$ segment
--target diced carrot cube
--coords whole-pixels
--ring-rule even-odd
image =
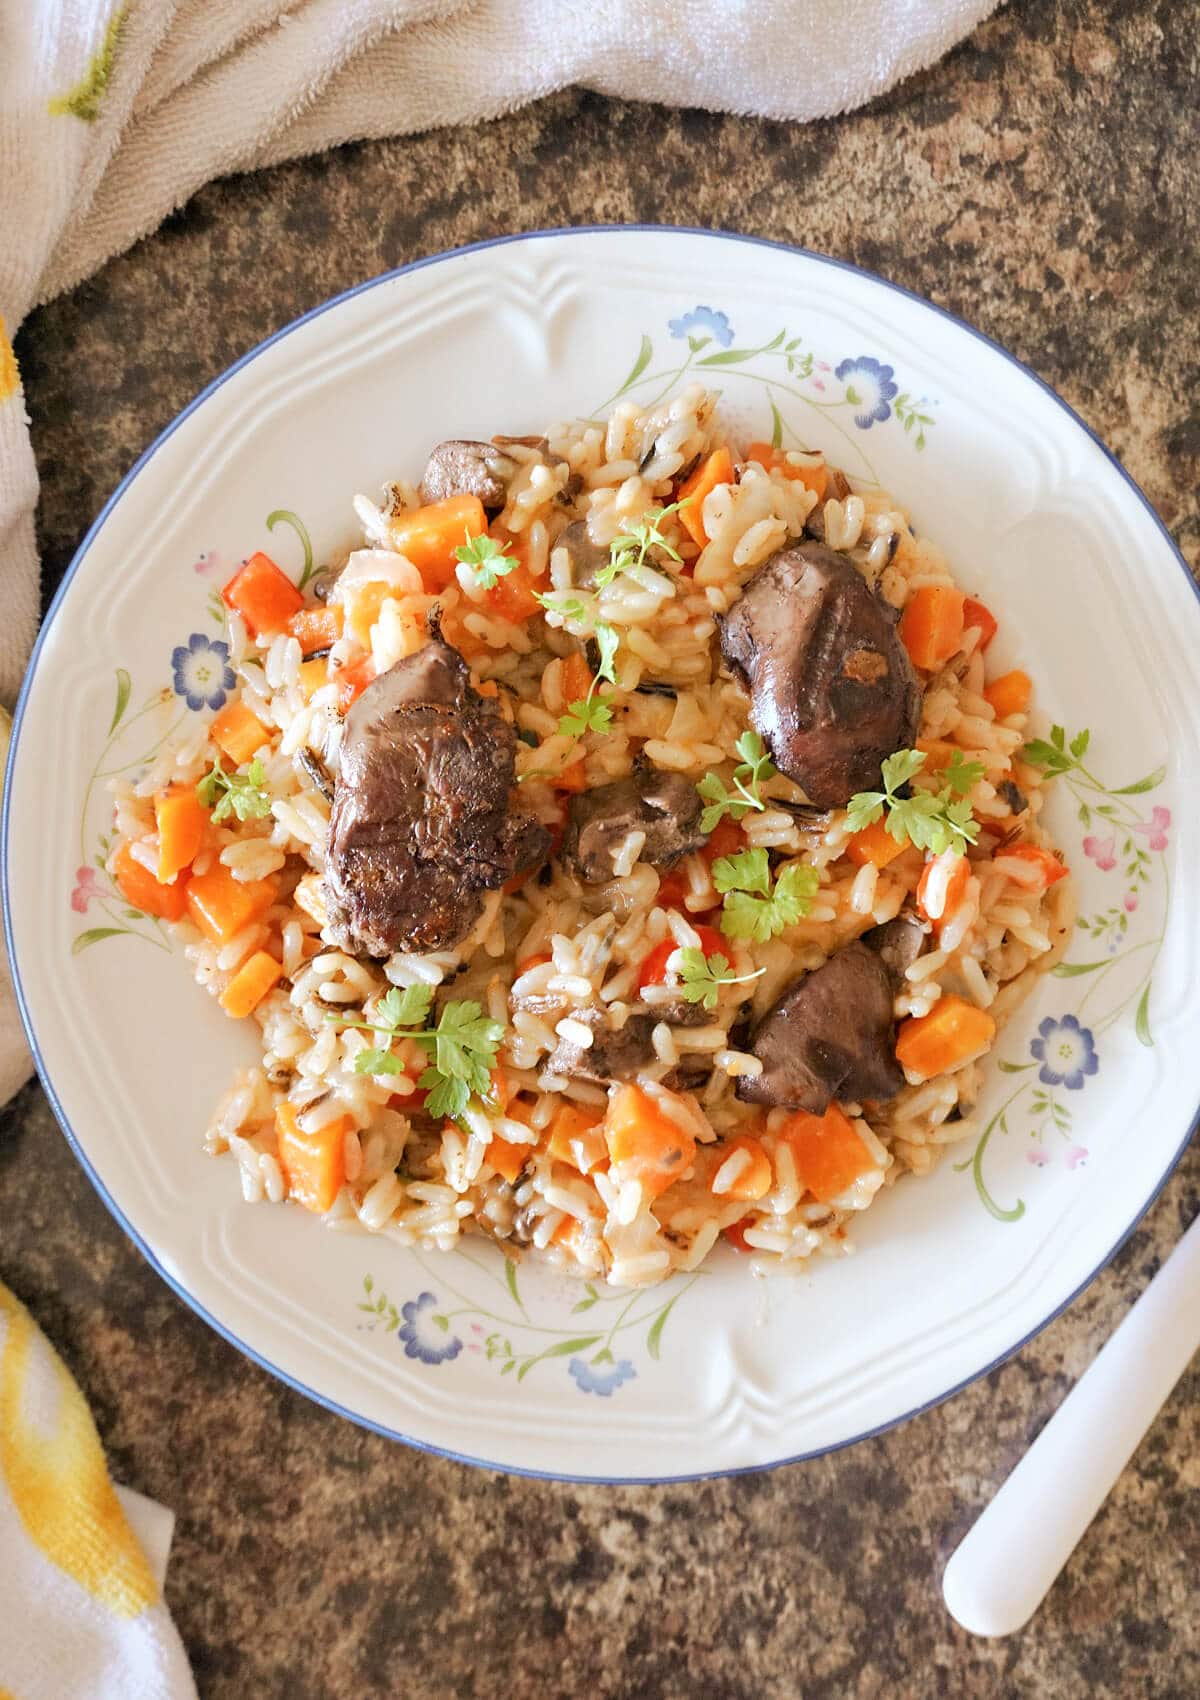
[[[122,843],[113,858],[111,866],[114,879],[126,900],[132,907],[152,916],[172,921],[178,921],[184,913],[186,898],[186,880],[179,878],[172,884],[164,884],[158,881],[152,873],[133,857],[128,843]]]
[[[786,451],[764,442],[755,442],[750,444],[746,452],[746,460],[756,462],[768,470],[777,472],[791,480],[801,482],[816,495],[819,502],[825,498],[828,483],[828,468],[823,462],[813,465],[796,464],[789,460]]]
[[[252,635],[276,633],[286,629],[289,621],[303,606],[303,597],[295,585],[265,553],[259,552],[252,556],[222,590],[221,595],[226,604],[241,615]]]
[[[218,861],[205,874],[191,877],[186,890],[187,910],[194,923],[213,944],[225,945],[244,927],[264,913],[274,903],[278,883],[271,877],[257,881],[236,881],[229,869]]]
[[[709,540],[704,524],[702,510],[707,495],[719,485],[734,482],[734,468],[731,454],[727,446],[721,446],[710,454],[683,483],[678,489],[679,519],[695,543],[703,548]]]
[[[913,592],[906,605],[900,621],[899,634],[914,664],[925,671],[935,671],[953,656],[961,646],[964,626],[964,598],[962,592],[949,585],[924,586]]]
[[[584,699],[593,685],[593,675],[582,653],[574,652],[561,662],[561,687],[563,700],[568,705],[574,701]]]
[[[535,1147],[531,1144],[519,1144],[507,1141],[498,1135],[493,1135],[487,1147],[485,1158],[488,1164],[510,1184],[515,1184],[518,1176],[534,1152]]]
[[[1014,714],[1024,712],[1028,709],[1032,694],[1032,682],[1028,674],[1021,670],[1016,669],[1002,675],[985,687],[983,694],[994,710],[998,720],[1003,720]]]
[[[796,1111],[785,1122],[778,1135],[790,1148],[800,1184],[821,1203],[828,1203],[840,1195],[859,1177],[876,1167],[876,1162],[855,1128],[837,1104],[831,1104],[821,1117]]]
[[[772,1189],[773,1179],[770,1161],[761,1142],[752,1136],[740,1136],[722,1149],[724,1160],[714,1176],[713,1192],[719,1196],[745,1202],[756,1202]],[[739,1153],[745,1153],[748,1160],[740,1165],[732,1180],[717,1193],[716,1180],[723,1172],[726,1164]]]
[[[250,1014],[272,989],[283,975],[282,964],[265,951],[258,951],[251,955],[232,978],[217,1000],[231,1018],[240,1019]]]
[[[690,1167],[695,1157],[695,1140],[682,1124],[668,1114],[657,1099],[636,1085],[621,1085],[610,1099],[605,1126],[607,1146],[612,1163],[621,1167],[625,1178],[639,1180],[645,1195],[652,1198],[664,1191]]]
[[[570,1165],[584,1175],[608,1163],[608,1150],[604,1132],[604,1119],[602,1115],[575,1104],[565,1103],[559,1108],[550,1122],[548,1150],[554,1158]]]
[[[908,1075],[921,1080],[928,1079],[985,1051],[995,1037],[996,1023],[990,1013],[955,995],[942,996],[926,1016],[908,1018],[901,1024],[896,1045],[896,1056]]]
[[[359,661],[332,674],[331,678],[336,684],[336,704],[338,711],[344,715],[376,676],[375,658],[369,654]]]
[[[238,697],[229,701],[210,725],[210,737],[237,767],[251,759],[254,754],[269,738],[269,731]]]
[[[317,650],[330,647],[341,638],[343,629],[343,608],[339,605],[333,604],[317,605],[302,608],[293,615],[288,624],[288,632],[299,641],[302,653],[306,656]]]
[[[1045,848],[1026,843],[1008,844],[1003,850],[996,852],[999,860],[1012,858],[1036,868],[1041,877],[1043,887],[1047,888],[1068,875],[1069,870],[1059,858]]]
[[[420,573],[427,592],[436,593],[444,590],[454,577],[457,564],[456,549],[472,537],[486,533],[487,519],[481,503],[474,495],[457,495],[414,509],[402,510],[392,516],[388,523],[392,544]]]
[[[206,842],[210,825],[210,814],[196,798],[194,787],[171,787],[155,799],[155,811],[160,845],[157,875],[160,884],[170,884],[183,869],[189,867]]]
[[[299,669],[299,681],[301,693],[305,701],[309,701],[316,692],[329,682],[329,670],[325,657],[302,662]]]
[[[860,867],[869,863],[880,869],[885,868],[910,846],[907,838],[897,841],[887,830],[882,818],[851,837],[846,844],[846,855]]]
[[[313,1212],[324,1214],[331,1208],[345,1180],[345,1138],[355,1125],[349,1115],[340,1116],[313,1133],[307,1133],[300,1127],[294,1106],[286,1102],[276,1108],[276,1122],[278,1157],[290,1198]]]

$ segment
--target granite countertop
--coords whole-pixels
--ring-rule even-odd
[[[1146,1221],[1084,1296],[1009,1364],[903,1428],[817,1462],[737,1479],[657,1489],[576,1487],[502,1477],[415,1454],[329,1415],[250,1365],[179,1303],[123,1237],[75,1163],[36,1083],[0,1117],[0,1275],[31,1307],[89,1396],[117,1478],[174,1506],[179,1516],[167,1592],[206,1700],[435,1700],[502,1693],[511,1700],[794,1700],[1194,1696],[1200,1689],[1197,1373],[1186,1376],[1030,1629],[1002,1643],[970,1639],[944,1613],[939,1587],[943,1561],[1200,1207],[1200,1152],[1190,1150]],[[575,223],[641,221],[717,226],[788,240],[860,262],[964,314],[1044,374],[1124,459],[1195,564],[1200,552],[1196,157],[1200,157],[1195,10],[1168,0],[1019,0],[938,66],[852,117],[806,127],[630,105],[570,92],[491,125],[363,146],[209,187],[150,239],[29,321],[18,340],[43,487],[41,534],[51,589],[104,498],[147,443],[204,383],[259,339],[336,291],[414,257],[502,232]]]

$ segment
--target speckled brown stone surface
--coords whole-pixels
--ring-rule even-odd
[[[1088,1293],[1007,1366],[904,1428],[813,1464],[727,1481],[654,1489],[581,1488],[498,1477],[414,1454],[328,1415],[250,1366],[176,1300],[120,1234],[72,1158],[36,1085],[0,1116],[0,1275],[27,1301],[86,1389],[118,1478],[173,1505],[179,1518],[168,1589],[205,1700],[432,1700],[503,1695],[509,1700],[845,1700],[1019,1697],[1190,1700],[1200,1692],[1197,1377],[1185,1377],[1031,1628],[1003,1643],[973,1641],[947,1618],[938,1585],[946,1556],[1157,1267],[1200,1203],[1200,1159],[1191,1151],[1142,1227]],[[105,496],[161,426],[233,358],[303,310],[372,273],[438,249],[521,228],[635,220],[718,226],[799,242],[861,262],[964,314],[1042,372],[1124,458],[1195,563],[1200,554],[1200,409],[1197,10],[1177,1],[1025,0],[1004,10],[941,65],[855,116],[806,128],[626,105],[572,92],[478,129],[355,148],[208,189],[152,238],[28,322],[18,342],[43,484],[41,532],[51,588]]]

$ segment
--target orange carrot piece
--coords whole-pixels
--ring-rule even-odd
[[[577,1105],[566,1103],[559,1108],[550,1122],[548,1148],[550,1155],[586,1175],[600,1167],[607,1166],[608,1155],[603,1116]]]
[[[927,757],[922,773],[935,774],[949,767],[960,747],[948,740],[927,738],[918,738],[915,747]]]
[[[222,598],[229,607],[241,615],[252,635],[280,632],[286,629],[289,621],[303,606],[303,597],[294,584],[265,553],[259,552],[252,556],[221,591]]]
[[[345,1180],[345,1135],[353,1129],[353,1121],[349,1115],[340,1116],[314,1133],[306,1133],[299,1125],[294,1106],[285,1102],[276,1109],[278,1158],[287,1187],[289,1197],[309,1210],[323,1214],[331,1208]]]
[[[921,1080],[928,1079],[984,1051],[992,1042],[996,1029],[994,1017],[954,994],[941,997],[926,1016],[908,1018],[901,1024],[896,1045],[896,1055],[906,1073]]]
[[[846,856],[861,867],[869,863],[880,869],[885,868],[910,846],[907,837],[898,842],[887,830],[882,818],[851,837],[846,846]]]
[[[709,541],[703,522],[702,511],[705,498],[717,485],[734,482],[734,468],[729,448],[722,446],[710,454],[683,483],[679,488],[676,500],[679,504],[679,519],[695,543],[703,548]]]
[[[1045,848],[1024,843],[1009,845],[996,853],[1000,859],[1014,858],[1030,864],[1038,869],[1042,876],[1043,884],[1047,888],[1068,875],[1069,870],[1059,858]]]
[[[515,1184],[518,1176],[534,1153],[535,1147],[531,1144],[521,1144],[510,1142],[497,1135],[493,1135],[486,1149],[485,1158],[488,1164],[510,1184]]]
[[[613,1164],[623,1166],[624,1178],[640,1180],[645,1195],[654,1198],[672,1184],[691,1164],[695,1156],[695,1141],[682,1125],[665,1112],[658,1100],[636,1085],[621,1085],[610,1099],[605,1125],[606,1144]]]
[[[552,784],[554,789],[568,793],[581,793],[587,789],[587,783],[584,771],[585,762],[581,759],[574,762],[553,777]]]
[[[585,658],[580,652],[574,652],[562,662],[560,675],[563,700],[567,704],[585,698],[593,683],[593,676]]]
[[[722,1235],[738,1252],[753,1255],[757,1249],[748,1242],[745,1237],[746,1229],[753,1226],[757,1219],[755,1215],[749,1214],[722,1230]]]
[[[740,826],[726,818],[719,821],[700,852],[710,869],[715,861],[736,853],[746,847],[745,836]]]
[[[515,973],[519,976],[529,972],[537,967],[552,961],[552,956],[548,953],[535,953],[522,959],[515,964]]]
[[[113,876],[122,894],[130,906],[152,916],[173,921],[179,920],[184,912],[186,897],[186,881],[178,878],[174,884],[162,884],[131,855],[129,844],[123,843],[114,856],[111,865]]]
[[[312,696],[329,681],[329,673],[326,658],[320,658],[302,662],[299,671],[299,681],[301,693],[306,701],[311,700]]]
[[[337,605],[318,605],[302,608],[294,614],[288,623],[289,634],[297,639],[305,657],[316,650],[330,647],[341,638],[343,630],[343,609]]]
[[[487,532],[487,519],[479,498],[469,495],[456,495],[421,507],[396,513],[388,521],[392,544],[420,573],[427,592],[436,593],[446,588],[454,578],[457,561],[455,551],[470,538]]]
[[[986,605],[974,598],[966,597],[964,601],[964,629],[978,628],[981,634],[977,647],[979,651],[985,650],[992,640],[998,628],[998,623]]]
[[[983,695],[993,708],[998,720],[1003,720],[1010,716],[1027,710],[1032,696],[1032,682],[1028,674],[1021,670],[1016,669],[1002,675],[985,687]]]
[[[237,767],[248,761],[269,738],[268,730],[240,699],[231,699],[210,724],[210,737]]]
[[[160,884],[169,884],[184,869],[190,866],[206,841],[210,824],[210,815],[196,797],[194,786],[170,788],[155,799],[155,812],[160,844],[157,878]]]
[[[828,1203],[845,1191],[860,1176],[877,1166],[853,1125],[836,1103],[830,1105],[821,1118],[801,1111],[793,1113],[779,1130],[778,1138],[787,1143],[792,1154],[800,1184],[821,1203]]]
[[[528,566],[521,562],[515,569],[499,579],[494,587],[485,593],[483,605],[486,613],[518,625],[541,611],[534,588],[545,581],[533,576]],[[508,546],[510,554],[516,551]]]
[[[231,1018],[240,1019],[250,1014],[272,989],[283,974],[282,964],[264,950],[251,955],[235,974],[217,1000]]]
[[[718,1196],[751,1203],[756,1202],[772,1189],[773,1179],[770,1161],[761,1142],[752,1136],[740,1136],[723,1149],[725,1162],[737,1152],[746,1152],[750,1159],[739,1171],[730,1185]]]
[[[357,662],[334,673],[332,677],[336,684],[336,707],[343,716],[376,676],[374,656],[369,654]]]
[[[960,648],[964,629],[964,598],[962,592],[951,586],[926,586],[914,592],[905,607],[900,623],[900,636],[914,665],[927,671],[936,671]]]
[[[791,480],[801,482],[816,494],[819,502],[825,498],[828,483],[828,469],[824,464],[812,465],[797,465],[789,460],[786,451],[764,442],[752,442],[747,449],[745,460],[756,462],[769,471],[774,471]]]
[[[225,945],[245,926],[265,912],[275,900],[278,885],[274,878],[244,882],[235,880],[230,870],[217,861],[205,874],[192,877],[187,886],[186,901],[188,912],[195,925],[214,944]]]

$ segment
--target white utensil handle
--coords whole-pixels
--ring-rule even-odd
[[[1154,1279],[1000,1489],[949,1560],[942,1580],[946,1605],[956,1620],[971,1633],[1000,1637],[1019,1629],[1032,1615],[1087,1528],[1200,1343],[1200,1222],[1197,1218]]]

